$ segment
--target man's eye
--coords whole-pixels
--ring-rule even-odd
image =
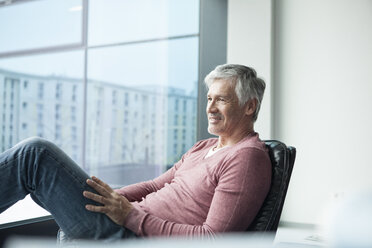
[[[219,97],[218,101],[224,102],[225,100],[226,99],[220,98]]]
[[[209,97],[208,96],[207,100],[210,101],[213,99]]]

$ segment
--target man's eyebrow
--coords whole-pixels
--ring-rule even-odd
[[[223,99],[229,100],[233,98],[231,95],[217,95],[216,97],[221,98],[225,98]]]
[[[229,95],[219,95],[219,97],[226,98],[231,98],[231,96]]]
[[[227,95],[217,94],[213,96],[215,97],[228,98],[232,98],[232,96],[231,95]],[[207,97],[210,97],[211,95],[212,94],[207,94]]]

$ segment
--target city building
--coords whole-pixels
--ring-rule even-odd
[[[136,88],[95,80],[88,80],[86,88],[82,79],[51,75],[46,76],[23,73],[0,69],[0,124],[1,152],[11,147],[20,141],[31,136],[37,136],[45,138],[55,143],[90,174],[97,175],[113,185],[120,185],[153,178],[175,163],[194,144],[196,137],[196,97],[194,93],[186,94],[182,89],[152,85]]]

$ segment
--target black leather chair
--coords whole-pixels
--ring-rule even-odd
[[[288,147],[283,143],[276,140],[266,140],[265,142],[272,164],[272,180],[270,189],[264,202],[254,220],[249,227],[247,231],[260,232],[271,232],[276,233],[280,218],[292,171],[296,154],[296,148],[289,146]]]

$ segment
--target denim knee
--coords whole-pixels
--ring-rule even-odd
[[[44,148],[49,149],[47,148],[55,147],[55,144],[43,138],[38,137],[36,136],[32,136],[34,137],[30,137],[20,142],[19,145],[20,145],[25,148]]]

